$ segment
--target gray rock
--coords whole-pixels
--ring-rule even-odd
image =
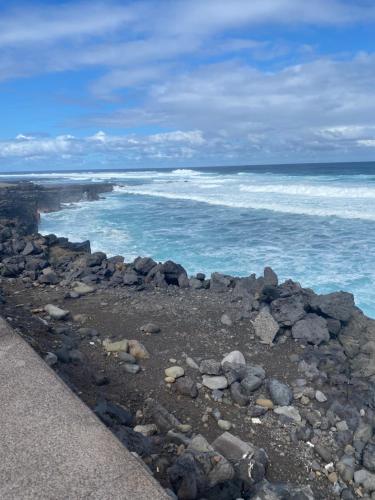
[[[245,359],[243,355],[240,351],[233,351],[224,357],[221,363],[223,365],[226,363],[234,363],[242,365],[245,365],[246,363]]]
[[[269,267],[265,267],[264,270],[264,285],[267,286],[272,286],[277,287],[278,285],[278,278],[276,273]]]
[[[233,325],[233,321],[232,320],[228,314],[223,314],[220,320],[222,324],[229,327]]]
[[[262,309],[253,322],[255,333],[261,340],[263,342],[267,344],[272,344],[276,335],[279,330],[279,326],[267,308]]]
[[[274,412],[279,415],[282,415],[298,423],[300,423],[302,419],[300,414],[298,410],[293,406],[279,406],[275,408],[274,407]]]
[[[314,448],[314,450],[326,463],[330,463],[332,460],[332,454],[330,450],[325,446],[318,443],[317,443]]]
[[[129,270],[125,272],[123,276],[123,284],[127,286],[130,286],[135,285],[139,283],[139,277],[135,271]]]
[[[212,375],[219,375],[223,372],[222,371],[221,363],[213,359],[206,359],[208,360],[203,360],[200,364],[199,369],[201,374]]]
[[[293,326],[298,320],[302,319],[305,315],[304,304],[303,300],[301,296],[296,294],[291,296],[274,300],[271,304],[271,313],[275,320],[282,326]]]
[[[165,408],[152,398],[147,398],[145,402],[144,409],[144,415],[149,421],[153,421],[162,432],[167,432],[170,430],[177,429],[182,423],[172,414],[168,412]]]
[[[270,379],[268,382],[268,389],[270,393],[271,398],[274,404],[280,406],[289,406],[293,399],[293,392],[289,386],[275,379]]]
[[[375,472],[375,443],[373,442],[369,442],[365,447],[363,453],[363,463],[364,467],[372,472]]]
[[[249,395],[255,391],[262,385],[263,381],[262,379],[254,375],[249,374],[241,381],[241,386],[244,392]]]
[[[362,485],[365,491],[370,492],[375,491],[375,474],[374,474],[370,472],[365,469],[357,470],[354,474],[354,479],[355,483]]]
[[[44,309],[50,317],[57,320],[61,320],[66,319],[69,314],[69,311],[65,310],[62,309],[52,304],[47,304],[44,308]]]
[[[318,402],[323,403],[327,401],[327,398],[323,392],[319,390],[318,389],[315,393],[315,397]]]
[[[188,376],[184,376],[177,379],[174,385],[175,388],[177,392],[185,396],[191,397],[192,398],[196,398],[198,395],[198,391],[196,383],[189,377]]]
[[[328,341],[330,337],[328,329],[326,320],[318,315],[310,313],[312,314],[307,314],[304,318],[298,321],[293,325],[292,330],[292,335],[295,339],[304,341],[311,344],[315,345],[319,345],[320,343]]]
[[[228,460],[234,462],[240,460],[245,456],[252,456],[255,451],[255,447],[249,443],[245,442],[236,436],[228,432],[225,432],[222,434],[212,442],[212,447],[221,454]]]
[[[191,278],[189,281],[190,287],[194,289],[202,289],[204,286],[202,280],[200,280],[196,278]]]
[[[324,314],[334,319],[346,322],[348,321],[355,310],[355,305],[353,295],[350,293],[341,291],[323,295],[317,295],[311,298],[310,304],[311,308]]]
[[[44,358],[45,362],[50,366],[52,366],[56,364],[58,360],[57,355],[51,352],[47,352],[47,353]]]
[[[155,334],[160,333],[161,330],[159,326],[158,326],[153,323],[149,323],[144,325],[140,328],[141,330],[141,331],[147,334]]]
[[[135,357],[128,353],[123,351],[120,351],[118,354],[118,358],[128,364],[136,364],[136,362],[137,362]]]
[[[144,275],[146,275],[157,265],[155,261],[151,258],[147,257],[138,257],[134,260],[133,266],[137,273]]]
[[[140,366],[136,364],[135,364],[126,363],[122,365],[123,369],[128,373],[133,374],[137,374],[140,370]]]
[[[218,273],[214,272],[216,273],[212,273],[210,281],[210,289],[216,292],[224,292],[226,291],[233,285],[234,281],[233,277],[225,275]]]
[[[202,382],[204,386],[212,390],[219,389],[223,389],[227,388],[228,384],[227,379],[223,376],[215,376],[203,375],[203,379]]]
[[[249,403],[249,398],[244,392],[242,387],[239,382],[234,382],[230,387],[231,398],[232,398],[235,403],[241,406],[247,406]]]

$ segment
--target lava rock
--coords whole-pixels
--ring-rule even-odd
[[[282,326],[293,326],[298,320],[302,319],[305,315],[304,303],[302,297],[299,295],[293,295],[288,297],[276,299],[271,304],[271,313],[275,320]]]

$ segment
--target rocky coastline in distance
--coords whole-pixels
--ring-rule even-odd
[[[291,280],[281,283],[272,269],[266,267],[263,275],[240,278],[214,273],[208,279],[203,273],[190,277],[182,266],[171,261],[159,263],[148,257],[139,257],[129,264],[120,256],[108,257],[102,252],[91,253],[89,241],[76,243],[53,235],[43,236],[37,233],[39,211],[59,210],[62,203],[96,199],[113,188],[110,184],[99,184],[45,187],[29,183],[0,185],[0,312],[113,431],[129,450],[137,454],[174,499],[220,499],[293,500],[375,498],[375,320],[368,318],[355,305],[353,296],[346,292],[319,295]]]

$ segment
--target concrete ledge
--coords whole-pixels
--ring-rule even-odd
[[[4,320],[0,318],[0,498],[10,500],[48,500],[103,499],[117,500],[168,499],[168,496],[157,482],[134,457],[100,421],[86,405],[77,397],[20,336],[15,333]]]

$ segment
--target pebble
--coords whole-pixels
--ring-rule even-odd
[[[113,342],[112,342],[107,339],[103,341],[103,343],[104,349],[108,352],[127,352],[128,350],[129,345],[128,340],[124,339],[119,341]]]
[[[133,374],[137,374],[140,370],[140,366],[136,364],[125,363],[123,366],[124,370],[128,373]]]
[[[228,354],[222,359],[221,364],[223,365],[226,363],[232,363],[236,364],[245,365],[246,363],[244,356],[240,351],[233,351]]]
[[[135,357],[130,354],[126,352],[121,351],[120,353],[119,351],[118,357],[120,360],[125,362],[129,364],[136,364],[136,360]]]
[[[50,317],[57,320],[61,320],[66,319],[69,314],[69,311],[65,310],[62,309],[52,304],[47,304],[44,308],[45,312],[47,312]]]
[[[319,390],[318,389],[315,393],[315,397],[317,401],[322,403],[327,401],[327,398],[323,392]]]
[[[150,356],[147,350],[143,344],[136,340],[129,340],[129,353],[137,359],[137,360],[142,359],[148,359]]]
[[[58,360],[57,356],[53,353],[48,351],[44,358],[44,361],[50,366],[52,366],[56,364]]]
[[[161,330],[159,326],[158,326],[153,323],[149,323],[145,325],[143,325],[140,329],[141,331],[147,334],[155,334],[160,333]]]
[[[300,423],[302,420],[301,416],[298,410],[298,409],[293,406],[281,406],[274,408],[274,412],[279,415],[282,415],[289,418],[294,421],[298,423]]]
[[[136,432],[140,433],[147,437],[151,436],[157,433],[157,426],[154,424],[146,424],[144,425],[139,425],[135,426],[133,430]]]
[[[183,368],[179,366],[173,366],[166,369],[165,368],[165,373],[166,377],[171,377],[175,379],[180,377],[184,376],[185,372]]]
[[[220,419],[217,423],[219,428],[224,431],[229,431],[232,427],[232,423],[226,420]]]
[[[273,409],[274,407],[274,406],[273,402],[269,399],[266,399],[260,398],[256,400],[256,405],[269,409]]]
[[[195,370],[199,370],[199,366],[198,365],[191,357],[187,357],[186,360],[186,364],[191,368]]]
[[[176,379],[173,377],[168,376],[164,378],[164,381],[168,384],[170,384],[175,383]]]
[[[219,390],[227,388],[228,384],[227,379],[223,376],[215,376],[203,375],[202,381],[204,386],[212,390],[219,389]]]
[[[229,316],[228,314],[223,314],[220,319],[221,323],[225,325],[225,326],[229,326],[229,327],[233,325],[233,321],[232,320]]]

